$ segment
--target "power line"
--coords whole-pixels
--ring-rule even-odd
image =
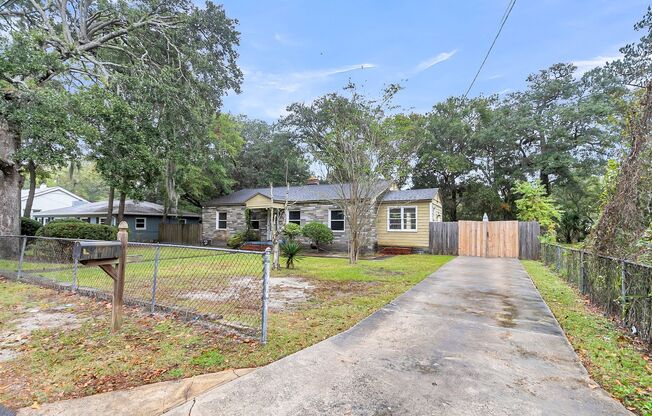
[[[463,98],[466,98],[476,81],[488,58],[497,40],[500,35],[505,24],[517,0],[510,0],[507,7],[505,12],[502,17],[498,32],[496,34],[484,58],[473,79],[471,83],[465,93]]]

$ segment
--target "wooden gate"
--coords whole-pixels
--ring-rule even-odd
[[[499,221],[484,223],[480,221],[461,221],[457,222],[430,222],[430,253],[438,255],[453,255],[491,257],[509,257],[525,259],[538,259],[540,255],[540,244],[539,239],[540,227],[537,222]]]
[[[519,258],[519,228],[518,221],[495,221],[491,222],[475,221],[458,221],[458,228],[459,235],[458,246],[458,255],[463,256],[496,257],[506,257]]]
[[[487,249],[487,231],[483,222],[481,221],[458,221],[458,255],[463,256],[475,256],[486,257]]]
[[[519,258],[519,230],[518,221],[499,221],[492,222],[488,222],[488,233],[487,252],[486,257],[502,257]]]

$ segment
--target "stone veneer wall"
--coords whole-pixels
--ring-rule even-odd
[[[329,211],[341,209],[336,205],[328,203],[311,203],[292,206],[288,210],[301,210],[301,224],[302,226],[310,222],[315,221],[328,225],[329,223]],[[333,231],[334,238],[333,243],[330,248],[337,251],[344,251],[348,250],[348,237],[346,231]],[[362,251],[371,251],[375,250],[376,239],[375,218],[369,222],[369,226],[367,229],[368,237]],[[346,222],[344,227],[347,228]]]
[[[223,206],[221,207],[204,207],[202,210],[202,238],[211,240],[212,245],[224,245],[228,239],[237,232],[245,229],[245,223],[244,208],[241,206]],[[227,212],[227,230],[220,230],[216,229],[217,211],[223,211]]]
[[[203,238],[211,240],[213,245],[223,245],[235,233],[245,229],[244,206],[224,206],[222,207],[206,207],[202,210]],[[335,204],[326,203],[313,203],[291,205],[288,210],[301,210],[301,226],[315,220],[328,226],[329,220],[329,211],[339,209]],[[368,237],[362,251],[375,251],[377,237],[376,232],[376,219],[374,215],[370,220],[367,229]],[[334,240],[330,248],[337,251],[346,251],[348,247],[348,240],[346,231],[340,232],[334,231]],[[265,240],[266,232],[266,221],[267,213],[262,210],[252,210],[252,218],[260,218],[260,232],[261,240]],[[227,211],[227,230],[216,230],[216,211]],[[308,243],[307,239],[302,242]],[[345,228],[349,225],[345,224]]]

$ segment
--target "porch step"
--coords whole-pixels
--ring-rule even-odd
[[[412,254],[413,252],[413,248],[411,247],[385,247],[380,250],[379,254],[384,255],[405,255]]]

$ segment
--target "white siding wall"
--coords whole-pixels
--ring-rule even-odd
[[[73,206],[78,199],[57,189],[56,191],[50,192],[43,195],[39,195],[35,196],[32,207],[32,219],[35,212],[69,207]],[[21,215],[24,210],[26,199],[21,199]]]

